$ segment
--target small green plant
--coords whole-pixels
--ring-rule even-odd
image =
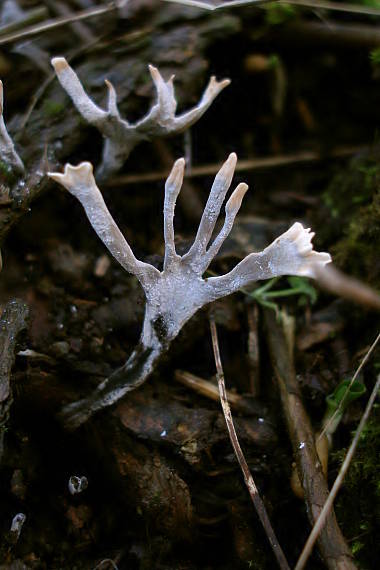
[[[380,9],[380,1],[378,0],[361,0],[358,2],[355,1],[355,3],[359,4],[373,8]]]
[[[374,49],[370,51],[369,57],[371,62],[374,66],[376,66],[380,65],[380,48],[378,47],[379,48],[374,48]]]
[[[278,315],[278,305],[274,300],[280,299],[292,296],[299,296],[298,303],[300,306],[305,305],[308,301],[314,304],[317,299],[317,290],[312,286],[308,280],[302,277],[294,276],[286,277],[289,287],[280,289],[273,290],[274,285],[279,281],[278,277],[271,279],[263,285],[252,292],[247,294],[262,306],[274,310]]]
[[[279,4],[275,3],[265,7],[265,20],[267,24],[271,26],[278,25],[282,24],[292,19],[296,16],[297,12],[296,7],[289,4]]]
[[[350,403],[359,398],[366,392],[366,388],[364,384],[357,380],[356,380],[351,384],[351,379],[345,379],[335,389],[333,392],[326,397],[326,402],[327,408],[323,422],[323,426],[326,426],[326,433],[331,436],[336,430],[346,410]]]

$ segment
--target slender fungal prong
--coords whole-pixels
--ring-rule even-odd
[[[176,117],[176,122],[175,126],[176,132],[181,132],[196,122],[205,112],[210,106],[214,100],[223,89],[228,86],[231,82],[228,78],[218,82],[214,76],[212,76],[199,104],[194,108]]]
[[[224,224],[218,235],[208,249],[204,257],[203,272],[206,270],[219,251],[223,243],[230,233],[232,229],[236,216],[240,209],[244,197],[248,189],[248,185],[244,183],[240,183],[236,188],[229,199],[226,204],[225,211],[226,212]]]
[[[106,79],[105,83],[108,89],[108,111],[112,116],[116,118],[120,118],[120,116],[117,105],[117,97],[115,89],[113,85],[110,81]]]
[[[138,125],[141,129],[145,124],[153,120],[155,121],[163,127],[166,127],[167,123],[173,119],[175,115],[177,104],[174,93],[174,87],[173,85],[174,75],[171,76],[168,81],[165,81],[156,67],[149,65],[148,67],[153,81],[154,83],[157,95],[157,101],[147,116],[137,123],[136,128]]]
[[[107,112],[98,107],[86,93],[77,75],[68,63],[64,57],[54,57],[51,61],[53,67],[54,67],[58,80],[70,97],[81,114],[90,124],[97,125],[103,121],[107,116]]]
[[[231,153],[228,158],[219,171],[216,176],[209,195],[199,226],[195,240],[189,251],[183,258],[192,263],[195,267],[199,263],[201,267],[206,249],[210,240],[224,200],[230,186],[236,165],[237,157],[236,153]]]
[[[176,253],[175,248],[174,225],[174,217],[176,200],[178,196],[182,186],[184,174],[185,162],[184,158],[181,158],[176,161],[170,174],[166,182],[165,187],[164,214],[164,235],[165,247],[164,270],[166,270],[175,259],[180,257]]]
[[[106,206],[100,191],[96,184],[93,174],[93,168],[91,163],[87,162],[83,162],[76,167],[66,163],[64,173],[48,173],[48,176],[62,185],[81,202],[84,209],[91,224],[98,235],[115,259],[121,264],[123,268],[132,273],[145,285],[146,273],[159,272],[155,268],[148,264],[141,262],[135,257],[131,248],[119,229]]]

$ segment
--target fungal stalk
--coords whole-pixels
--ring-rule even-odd
[[[150,140],[155,137],[163,137],[181,133],[194,124],[206,111],[220,92],[231,82],[227,79],[218,82],[215,77],[211,77],[208,85],[198,105],[183,114],[176,116],[177,101],[174,94],[173,75],[166,82],[156,67],[149,65],[149,69],[156,91],[156,102],[144,118],[133,124],[121,118],[118,110],[115,89],[109,80],[105,81],[108,91],[108,102],[106,111],[99,107],[86,93],[78,77],[64,57],[56,57],[51,61],[59,81],[84,119],[99,130],[105,139],[103,149],[102,161],[96,173],[98,179],[105,179],[119,170],[135,146],[145,140]]]
[[[216,175],[195,239],[188,252],[181,256],[176,252],[174,229],[175,205],[183,182],[185,163],[183,158],[176,161],[165,185],[164,214],[164,231],[165,251],[162,271],[137,259],[110,214],[95,181],[90,163],[84,162],[76,166],[66,165],[64,173],[49,173],[50,177],[61,184],[82,203],[90,223],[110,252],[124,269],[136,276],[144,290],[146,299],[145,315],[140,342],[125,364],[100,384],[90,396],[65,407],[61,413],[66,427],[74,429],[83,423],[96,411],[114,404],[128,392],[145,382],[159,359],[187,321],[202,307],[215,300],[235,292],[255,281],[283,275],[300,275],[315,278],[317,269],[331,261],[330,254],[314,252],[311,240],[314,234],[299,223],[294,223],[291,228],[261,252],[248,255],[227,274],[217,277],[205,278],[204,274],[230,232],[248,186],[242,182],[237,186],[226,203],[224,224],[213,240],[213,232],[234,173],[237,157],[233,152]]]
[[[2,162],[17,174],[24,174],[24,166],[22,161],[16,151],[12,140],[7,131],[4,120],[3,115],[3,104],[4,100],[3,93],[3,84],[0,79],[0,158]]]

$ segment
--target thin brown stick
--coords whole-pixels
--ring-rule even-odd
[[[368,150],[368,146],[340,146],[331,151],[328,155],[321,155],[320,153],[312,151],[305,151],[284,155],[279,155],[260,158],[255,158],[243,160],[239,160],[235,170],[237,172],[264,169],[268,169],[285,166],[292,166],[317,162],[326,159],[345,158]],[[139,174],[135,174],[115,176],[110,180],[106,182],[106,186],[113,187],[135,183],[142,183],[159,181],[168,176],[169,170],[163,170]],[[206,164],[192,167],[190,171],[185,173],[185,178],[199,177],[209,175],[213,175],[220,165],[217,164]]]
[[[380,293],[368,285],[357,279],[344,273],[338,269],[333,264],[329,264],[329,266],[319,269],[317,273],[317,282],[319,286],[329,292],[364,306],[370,309],[380,310]]]
[[[56,72],[52,72],[39,87],[32,97],[29,105],[21,119],[18,127],[18,131],[15,137],[14,137],[16,141],[21,137],[28,121],[37,104],[46,91],[49,86],[57,77],[55,73]],[[81,45],[76,49],[72,51],[67,55],[66,60],[70,63],[80,55],[86,51],[91,48],[102,39],[102,35],[84,45]]]
[[[380,375],[378,375],[376,383],[373,389],[365,410],[340,470],[328,497],[318,518],[315,523],[313,528],[299,558],[294,570],[303,570],[308,559],[312,551],[314,545],[325,523],[326,519],[329,514],[337,494],[342,484],[359,442],[362,433],[371,411],[380,387]]]
[[[294,366],[293,355],[293,346],[294,328],[293,323],[284,312],[280,325],[273,311],[269,309],[264,311],[265,330],[273,367],[280,393],[281,401],[296,461],[299,478],[303,488],[308,515],[312,526],[317,519],[329,494],[327,485],[317,453],[315,445],[315,435],[308,416],[303,404]],[[356,567],[352,559],[352,554],[341,532],[335,517],[333,509],[326,518],[326,525],[322,530],[318,539],[318,545],[322,556],[329,570],[355,570]]]
[[[213,401],[218,402],[220,401],[219,391],[216,384],[186,371],[176,370],[174,374],[175,380],[199,394]],[[227,398],[232,408],[237,411],[248,414],[252,414],[257,413],[257,408],[254,403],[254,400],[227,390]]]
[[[101,15],[118,9],[119,5],[118,1],[113,1],[104,6],[100,6],[77,12],[70,16],[64,16],[51,19],[41,24],[29,27],[19,32],[8,34],[0,38],[0,45],[8,44],[21,39],[25,39],[57,28],[66,25],[83,20]]]
[[[217,4],[214,4],[205,0],[163,0],[171,3],[176,3],[191,7],[201,8],[209,11],[213,11],[223,9],[238,8],[242,6],[251,5],[255,7],[265,4],[273,3],[269,0],[228,0],[225,2],[221,2]]]
[[[82,42],[83,43],[88,43],[95,40],[95,37],[90,28],[85,24],[81,22],[74,21],[70,26],[73,31]],[[65,2],[56,2],[56,0],[45,0],[49,7],[53,12],[59,16],[64,17],[69,17],[74,15],[72,10],[68,6]]]
[[[4,25],[0,25],[0,36],[5,36],[20,30],[28,26],[34,25],[42,20],[46,19],[48,15],[48,11],[46,6],[40,6],[24,12],[21,17],[15,20]]]
[[[224,9],[235,8],[251,5],[253,7],[258,7],[262,8],[263,5],[283,4],[287,4],[311,8],[315,10],[320,10],[337,11],[347,13],[356,13],[362,15],[380,16],[380,10],[374,7],[351,4],[326,1],[298,0],[280,0],[276,1],[266,0],[232,0],[215,4],[203,0],[164,0],[166,1],[194,7],[202,8],[206,10],[212,11]]]
[[[290,570],[289,566],[279,543],[273,529],[264,504],[261,498],[239,443],[235,429],[227,397],[224,379],[224,374],[221,361],[216,325],[212,314],[210,317],[210,325],[213,349],[216,367],[220,399],[230,439],[237,459],[242,470],[245,482],[255,508],[269,541],[280,568],[284,570]]]

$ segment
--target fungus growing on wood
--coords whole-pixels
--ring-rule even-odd
[[[232,153],[216,175],[193,243],[188,252],[181,256],[176,252],[174,234],[175,205],[183,182],[185,163],[183,158],[176,161],[165,185],[164,214],[164,229],[165,251],[162,271],[137,259],[109,212],[94,179],[92,165],[88,162],[83,162],[77,166],[66,165],[64,173],[49,173],[50,177],[61,184],[81,202],[92,226],[111,253],[124,269],[135,275],[143,287],[146,298],[145,316],[140,342],[125,364],[100,384],[89,397],[66,406],[61,414],[67,428],[76,428],[88,419],[94,412],[115,403],[127,393],[143,383],[152,371],[160,356],[166,351],[185,323],[202,307],[215,300],[235,292],[255,281],[283,275],[300,275],[315,278],[318,268],[332,261],[329,254],[314,251],[311,241],[314,234],[297,222],[287,231],[261,252],[248,255],[228,273],[218,277],[204,278],[204,274],[230,232],[248,186],[242,183],[237,186],[226,203],[224,223],[220,231],[212,241],[212,235],[224,201],[232,180],[237,160],[236,154]]]
[[[119,170],[135,146],[142,141],[151,139],[160,136],[168,136],[181,133],[194,124],[205,112],[220,92],[231,82],[227,79],[218,82],[215,77],[211,77],[208,85],[198,105],[180,115],[176,116],[177,101],[174,94],[173,75],[166,82],[162,77],[158,69],[149,64],[149,70],[156,90],[157,100],[145,117],[134,124],[130,124],[126,120],[121,118],[117,107],[116,92],[110,81],[105,81],[108,91],[108,103],[107,110],[100,109],[86,93],[78,77],[64,57],[56,57],[51,60],[59,81],[85,120],[99,130],[105,139],[102,160],[96,174],[99,179],[104,179]]]
[[[7,131],[4,120],[3,115],[3,84],[0,79],[0,158],[3,163],[7,166],[11,168],[15,173],[20,174],[24,174],[24,166],[22,161],[16,151],[12,140]]]

